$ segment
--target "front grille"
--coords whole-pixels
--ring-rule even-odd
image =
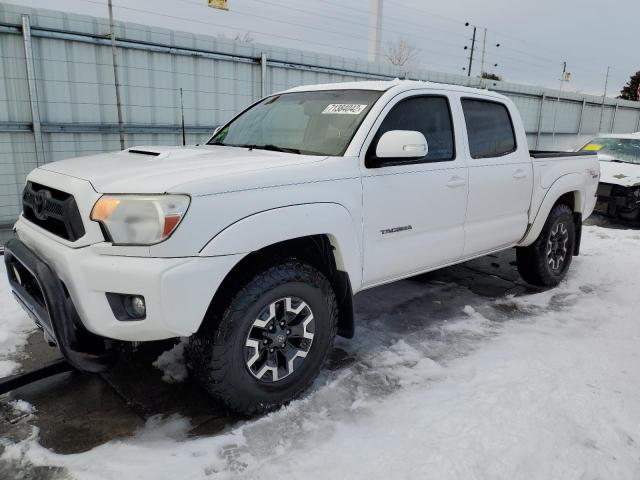
[[[52,233],[69,241],[75,241],[85,234],[81,216],[74,198],[71,194],[32,182],[28,182],[23,192],[23,214],[26,219]]]
[[[615,197],[627,198],[632,199],[633,195],[633,190],[630,188],[619,185],[612,185],[611,193],[610,196]]]

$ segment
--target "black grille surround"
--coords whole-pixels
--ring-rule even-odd
[[[71,194],[39,184],[32,182],[28,182],[23,192],[22,198],[23,206],[23,215],[27,220],[56,235],[71,242],[76,241],[84,235],[85,231],[81,216],[74,198]]]

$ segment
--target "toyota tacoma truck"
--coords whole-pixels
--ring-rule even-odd
[[[516,247],[518,268],[525,281],[544,287],[556,286],[566,275],[573,257],[579,253],[582,221],[594,210],[599,176],[598,157],[592,152],[530,152],[518,110],[508,98],[490,91],[440,84],[398,80],[345,83],[298,87],[261,99],[217,129],[206,144],[192,147],[144,147],[45,164],[29,173],[23,195],[23,211],[15,226],[16,238],[6,243],[5,260],[11,288],[20,303],[73,367],[94,373],[109,367],[123,344],[188,336],[188,362],[192,373],[209,393],[234,411],[249,415],[269,411],[301,394],[319,373],[336,336],[354,336],[353,296],[366,289],[506,249]]]

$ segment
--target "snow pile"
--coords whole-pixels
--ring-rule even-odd
[[[10,292],[6,271],[4,267],[4,259],[0,256],[0,263],[3,265],[0,268],[0,378],[16,373],[20,365],[16,358],[16,354],[21,351],[26,344],[28,336],[35,328],[34,324],[18,304],[15,300]]]
[[[14,400],[9,402],[15,413],[19,414],[23,414],[30,415],[34,414],[36,411],[35,407],[29,403],[23,400]]]
[[[1,459],[65,467],[74,478],[155,480],[180,478],[307,479],[343,478],[366,479],[412,478],[455,479],[573,479],[598,478],[622,480],[639,478],[640,414],[640,278],[639,233],[589,227],[585,228],[583,254],[575,260],[569,279],[557,288],[540,294],[491,299],[476,296],[460,286],[441,283],[404,282],[365,293],[358,302],[359,326],[356,341],[336,344],[356,357],[352,364],[332,372],[326,371],[309,395],[268,416],[243,423],[230,431],[214,437],[189,438],[189,421],[180,418],[154,419],[131,439],[113,441],[82,454],[59,456],[41,447],[34,438],[7,447]]]
[[[181,341],[169,350],[162,353],[152,365],[163,372],[162,380],[168,383],[181,383],[187,378],[188,374],[184,354],[185,347],[188,339],[182,339]]]

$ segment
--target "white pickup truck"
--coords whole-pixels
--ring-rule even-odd
[[[353,337],[352,295],[369,288],[516,246],[518,268],[526,282],[550,288],[562,280],[579,248],[582,221],[594,210],[599,176],[598,156],[590,153],[530,152],[520,117],[512,101],[497,93],[449,85],[397,80],[304,86],[269,96],[252,105],[216,131],[206,145],[191,147],[145,147],[46,164],[30,172],[23,195],[23,212],[15,226],[17,237],[6,244],[5,263],[14,295],[74,368],[98,372],[112,363],[119,344],[189,336],[188,355],[191,370],[207,390],[233,410],[247,414],[267,411],[299,395],[316,377],[337,335]]]

